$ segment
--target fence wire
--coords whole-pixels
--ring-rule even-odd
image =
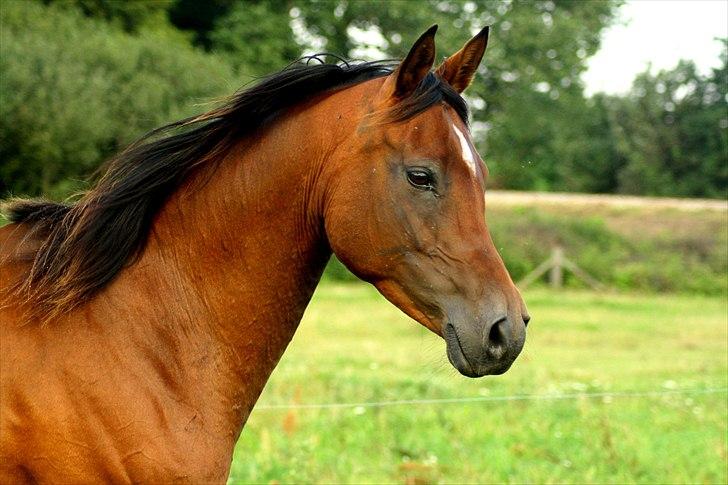
[[[504,396],[478,396],[455,398],[394,400],[362,402],[334,403],[314,403],[262,404],[255,406],[254,410],[261,411],[301,409],[326,409],[349,408],[373,408],[406,405],[445,404],[489,402],[528,401],[540,401],[578,399],[638,397],[656,397],[670,395],[691,395],[728,393],[728,386],[719,388],[667,389],[648,391],[585,392],[550,394],[528,394]]]

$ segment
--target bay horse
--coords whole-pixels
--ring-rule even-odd
[[[226,482],[235,443],[261,391],[293,335],[332,252],[357,276],[373,285],[406,314],[445,339],[448,359],[460,373],[472,377],[506,372],[523,347],[529,315],[489,235],[485,221],[484,190],[487,171],[469,136],[467,106],[460,93],[471,83],[487,45],[487,27],[434,70],[435,25],[415,42],[403,62],[297,63],[266,78],[211,111],[156,130],[114,158],[96,185],[72,205],[40,200],[13,201],[5,207],[10,224],[0,229],[0,338],[0,482]]]

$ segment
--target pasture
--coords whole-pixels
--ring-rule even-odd
[[[237,445],[229,482],[418,483],[528,482],[613,483],[726,482],[728,406],[725,389],[728,384],[728,310],[725,296],[649,295],[532,289],[524,294],[533,318],[524,352],[506,375],[473,380],[459,376],[447,362],[442,341],[400,313],[366,284],[321,284],[293,341],[270,380]],[[265,409],[271,405],[378,402],[391,400],[597,393],[619,393],[627,391],[655,393],[647,396],[607,396],[552,399],[397,405],[382,407],[355,406],[329,409]],[[672,393],[683,389],[698,390],[723,389],[713,393]]]

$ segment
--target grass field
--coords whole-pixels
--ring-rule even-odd
[[[241,436],[232,467],[230,482],[427,483],[520,482],[673,483],[680,482],[725,483],[728,458],[727,440],[728,403],[725,391],[708,394],[671,394],[631,397],[611,397],[405,405],[327,409],[255,409]],[[446,361],[443,342],[401,314],[369,287],[359,284],[327,284],[319,288],[297,334],[262,395],[258,405],[355,402],[480,396],[547,395],[575,393],[724,388],[728,385],[728,310],[725,296],[644,296],[535,289],[524,294],[533,318],[524,352],[510,371],[503,376],[472,380],[459,376]]]

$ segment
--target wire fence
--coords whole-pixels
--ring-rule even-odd
[[[630,391],[559,393],[549,394],[528,394],[504,396],[478,396],[455,398],[394,400],[361,402],[335,403],[314,403],[262,404],[255,406],[254,410],[263,411],[301,409],[326,409],[349,408],[372,408],[407,405],[471,403],[505,402],[512,401],[539,401],[581,399],[606,398],[655,397],[670,395],[691,395],[728,393],[728,386],[719,388],[665,389],[649,391]]]

